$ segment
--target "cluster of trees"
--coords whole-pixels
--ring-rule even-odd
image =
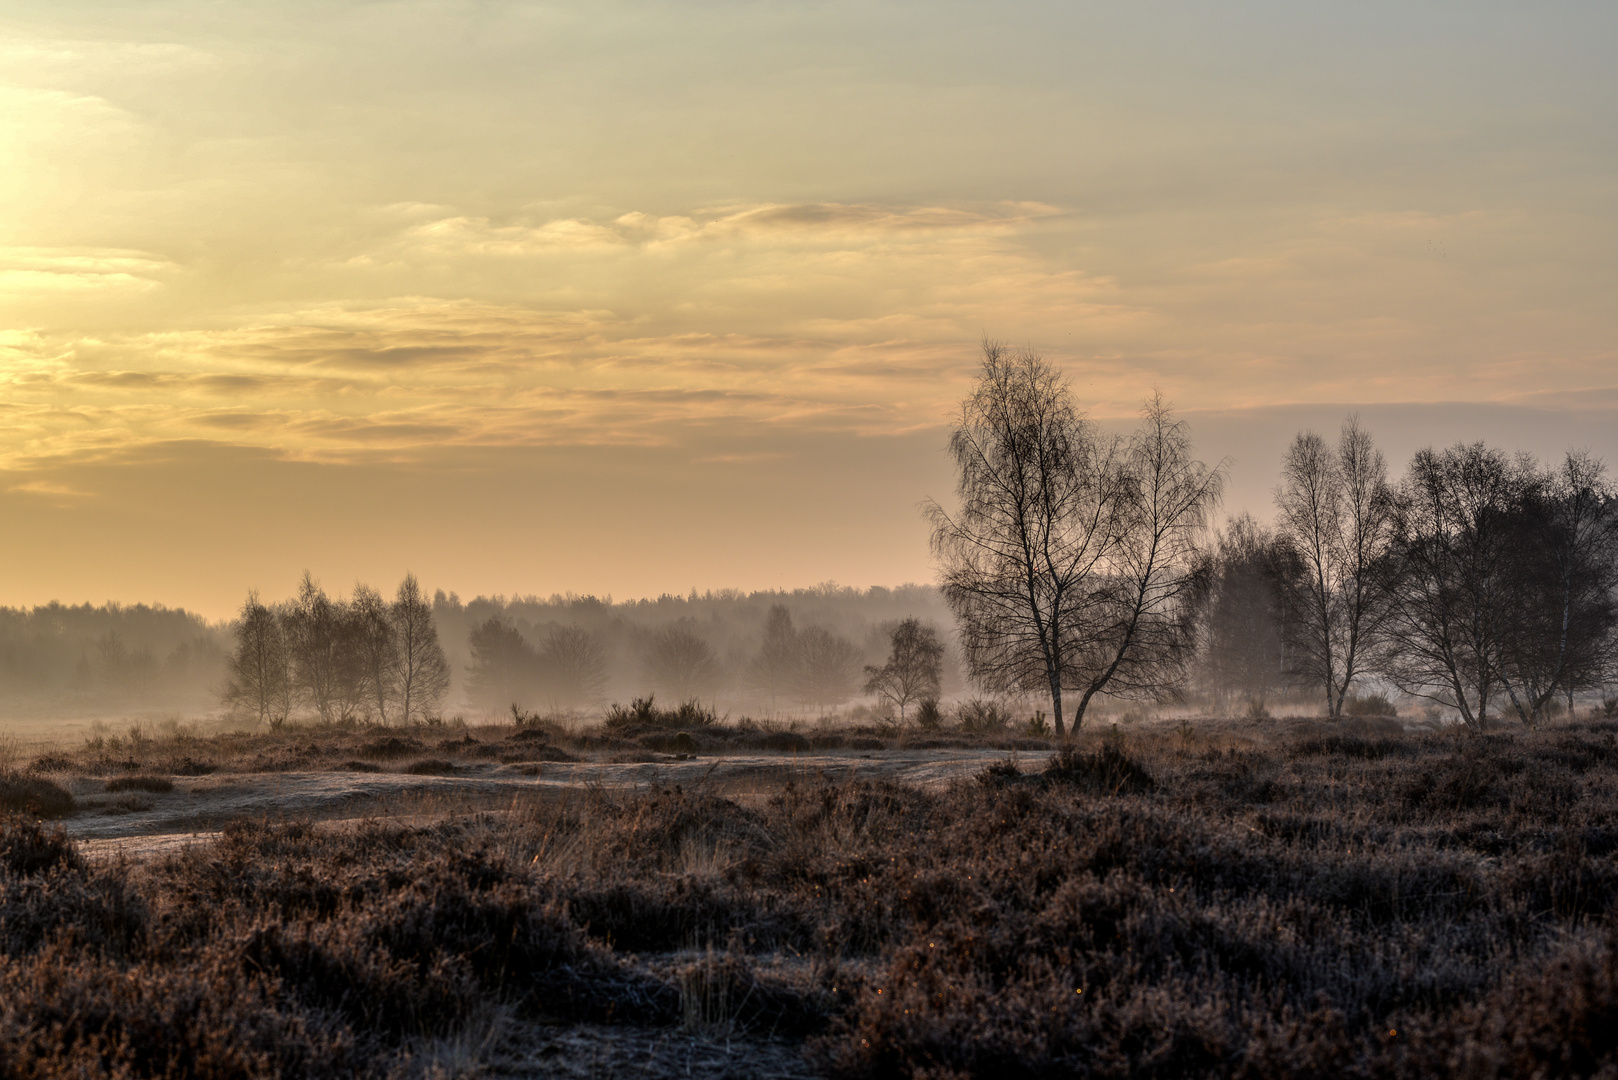
[[[1201,678],[1206,688],[1259,700],[1269,693],[1312,684],[1323,694],[1328,715],[1342,715],[1355,687],[1373,681],[1454,710],[1467,725],[1486,725],[1493,707],[1535,724],[1563,697],[1612,680],[1618,639],[1618,500],[1599,460],[1574,452],[1553,469],[1480,443],[1420,451],[1396,484],[1369,433],[1350,418],[1334,446],[1315,433],[1299,433],[1286,454],[1273,528],[1241,517],[1208,545],[1209,516],[1220,500],[1224,469],[1193,458],[1187,429],[1155,395],[1134,434],[1110,437],[1078,413],[1066,380],[1037,354],[986,343],[979,381],[962,406],[950,444],[958,475],[959,510],[928,505],[945,598],[957,619],[969,675],[987,691],[1049,694],[1058,735],[1064,731],[1064,694],[1072,694],[1075,730],[1096,696],[1173,699]]]
[[[1382,454],[1353,417],[1344,424],[1335,447],[1311,431],[1298,434],[1287,453],[1277,493],[1278,518],[1272,530],[1245,519],[1228,528],[1208,562],[1202,619],[1211,680],[1252,698],[1301,684],[1319,688],[1328,715],[1341,715],[1356,683],[1371,679],[1452,710],[1469,726],[1485,726],[1493,708],[1533,725],[1580,691],[1600,690],[1613,678],[1618,649],[1618,499],[1600,460],[1572,451],[1553,467],[1479,443],[1419,451],[1400,480],[1390,483]]]
[[[226,705],[276,727],[301,708],[328,722],[370,721],[405,723],[435,716],[450,684],[450,669],[438,637],[432,610],[413,575],[404,577],[391,603],[362,583],[348,600],[330,598],[306,571],[296,599],[272,607],[261,604],[256,593],[250,592],[235,626],[236,647],[227,664],[228,676],[223,695]]]

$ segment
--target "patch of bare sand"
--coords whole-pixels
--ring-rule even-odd
[[[173,792],[117,797],[103,795],[101,782],[82,778],[72,784],[83,808],[63,825],[90,858],[147,858],[211,839],[226,822],[244,818],[312,818],[332,823],[381,818],[440,818],[466,812],[496,810],[515,801],[537,798],[562,801],[587,788],[630,790],[661,784],[697,786],[743,800],[768,796],[789,781],[808,783],[859,778],[935,786],[970,777],[1007,754],[993,751],[900,750],[875,752],[673,758],[631,763],[578,762],[519,765],[469,765],[448,776],[340,771],[231,774],[173,778]]]

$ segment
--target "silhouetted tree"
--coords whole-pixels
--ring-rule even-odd
[[[1354,416],[1344,423],[1335,449],[1314,432],[1299,432],[1288,450],[1276,495],[1281,533],[1301,559],[1305,573],[1291,580],[1298,593],[1294,605],[1292,662],[1300,675],[1324,686],[1328,716],[1339,717],[1354,680],[1369,666],[1385,606],[1383,563],[1392,536],[1393,506],[1383,457]]]
[[[654,634],[643,657],[645,670],[655,689],[680,702],[694,701],[714,688],[718,677],[718,663],[708,643],[688,626],[676,623]]]
[[[1417,452],[1394,500],[1394,536],[1389,567],[1396,576],[1389,592],[1388,643],[1382,673],[1404,692],[1456,708],[1463,722],[1476,729],[1486,725],[1491,698],[1502,689],[1501,655],[1512,607],[1504,599],[1517,572],[1520,511],[1537,480],[1529,466],[1483,444],[1457,445],[1441,452],[1428,448]]]
[[[516,629],[499,616],[492,616],[470,633],[469,642],[472,661],[468,673],[468,689],[472,700],[487,709],[502,709],[509,705],[522,703],[526,697],[536,659],[532,649]]]
[[[784,605],[776,604],[771,606],[766,616],[763,638],[759,650],[750,667],[751,680],[757,688],[770,696],[773,708],[779,696],[793,691],[799,685],[801,659],[796,632],[789,611]]]
[[[1604,477],[1604,464],[1586,453],[1568,453],[1557,471],[1538,474],[1535,482],[1522,485],[1522,502],[1513,518],[1509,579],[1494,591],[1505,612],[1500,618],[1500,679],[1515,712],[1526,725],[1540,722],[1558,692],[1567,694],[1570,709],[1574,691],[1600,687],[1618,623],[1614,592],[1618,585],[1618,502]]]
[[[894,629],[890,637],[891,649],[887,663],[881,667],[866,665],[864,692],[882,697],[898,708],[901,722],[905,719],[907,706],[912,702],[929,698],[936,699],[940,692],[940,677],[944,648],[934,628],[915,618],[903,619]]]
[[[861,652],[854,644],[822,627],[811,626],[798,633],[799,671],[798,689],[802,699],[821,709],[846,700],[852,693],[860,666]]]
[[[439,639],[432,608],[425,599],[415,575],[407,573],[398,588],[389,612],[396,649],[396,697],[401,721],[407,723],[435,715],[450,683],[451,671]]]
[[[257,591],[250,591],[235,628],[237,648],[227,661],[228,679],[224,694],[225,704],[254,716],[260,722],[277,728],[285,721],[291,708],[292,685],[288,654],[280,623],[274,612],[259,603]]]
[[[283,614],[283,629],[292,663],[294,691],[325,723],[337,719],[351,696],[348,685],[354,665],[347,651],[345,615],[305,570],[296,600]]]
[[[986,342],[980,379],[962,406],[949,448],[958,470],[959,514],[952,516],[935,503],[927,504],[946,600],[960,621],[963,650],[973,679],[987,691],[1048,692],[1058,735],[1064,732],[1063,691],[1073,689],[1080,696],[1072,718],[1076,730],[1094,696],[1103,693],[1158,697],[1179,680],[1193,639],[1188,606],[1193,596],[1198,539],[1222,491],[1223,467],[1211,469],[1191,457],[1186,425],[1174,420],[1160,395],[1147,402],[1142,427],[1128,440],[1105,437],[1075,410],[1067,382],[1033,350],[1013,354],[996,344]]]
[[[604,695],[607,679],[605,654],[601,645],[592,634],[577,626],[558,626],[549,632],[540,651],[539,660],[547,692],[556,706],[568,707],[600,700]]]

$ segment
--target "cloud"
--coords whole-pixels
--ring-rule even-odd
[[[6,490],[12,493],[26,494],[57,498],[62,497],[80,499],[93,497],[93,493],[79,490],[68,485],[45,479],[36,479],[9,486]]]

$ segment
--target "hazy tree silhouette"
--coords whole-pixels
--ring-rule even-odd
[[[526,698],[530,676],[535,662],[533,651],[518,631],[499,616],[492,616],[472,631],[468,639],[472,660],[468,673],[468,692],[475,702],[488,709],[502,709],[508,705],[519,704]]]
[[[712,690],[718,681],[718,663],[708,643],[688,626],[676,622],[654,634],[643,656],[644,669],[655,689],[680,702],[694,701]]]
[[[539,659],[546,690],[555,705],[569,707],[597,701],[603,697],[607,682],[606,656],[602,646],[592,634],[578,626],[558,626],[549,631],[540,650]]]
[[[905,719],[907,706],[913,702],[930,698],[936,699],[940,692],[940,677],[944,648],[934,628],[914,618],[906,618],[895,627],[890,637],[891,650],[887,662],[881,667],[866,665],[864,691],[887,700],[899,709],[901,723]]]
[[[1187,430],[1158,395],[1146,403],[1141,429],[1129,440],[1105,437],[1075,410],[1066,380],[1031,349],[1013,353],[987,341],[978,382],[963,404],[949,445],[958,473],[959,512],[952,516],[936,503],[926,504],[945,597],[960,623],[963,650],[973,680],[989,691],[1048,692],[1058,735],[1064,732],[1063,692],[1076,690],[1075,730],[1094,696],[1104,692],[1145,696],[1166,693],[1180,677],[1193,640],[1188,617],[1200,536],[1222,491],[1223,471],[1193,460]]]
[[[1219,536],[1202,577],[1199,601],[1201,684],[1224,700],[1234,695],[1247,701],[1254,713],[1261,713],[1268,697],[1289,687],[1296,677],[1288,658],[1289,624],[1293,618],[1289,598],[1295,591],[1291,583],[1304,571],[1300,560],[1291,545],[1244,513],[1231,521]]]
[[[755,687],[770,696],[773,709],[780,695],[794,692],[799,685],[801,658],[798,645],[798,637],[789,611],[784,605],[776,604],[771,606],[766,615],[763,637],[759,651],[751,663],[750,676]]]
[[[821,709],[846,700],[852,693],[860,667],[861,651],[854,644],[822,627],[810,626],[797,635],[798,657],[798,688],[801,699]]]
[[[292,663],[294,692],[326,723],[334,720],[348,696],[340,683],[346,683],[352,662],[345,654],[343,615],[306,570],[301,581],[297,598],[283,614],[283,629]]]

